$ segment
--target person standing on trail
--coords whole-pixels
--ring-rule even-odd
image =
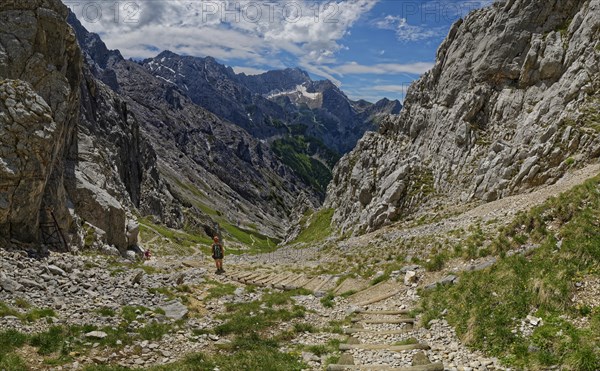
[[[219,238],[218,236],[214,236],[213,241],[214,241],[211,247],[212,251],[212,256],[215,262],[217,270],[216,270],[215,274],[220,274],[224,272],[223,267],[224,248],[222,244],[219,242]]]

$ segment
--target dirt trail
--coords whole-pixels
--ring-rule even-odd
[[[488,203],[482,204],[459,215],[448,218],[442,221],[406,229],[398,229],[398,225],[387,227],[375,232],[352,238],[347,241],[350,246],[359,245],[364,246],[365,240],[370,240],[378,238],[383,238],[387,240],[395,240],[401,238],[407,238],[446,233],[460,228],[464,228],[479,221],[484,223],[495,219],[504,222],[511,220],[518,212],[525,211],[543,203],[551,197],[556,196],[584,182],[600,173],[600,163],[596,163],[568,173],[555,184],[536,189],[531,192],[508,197]]]

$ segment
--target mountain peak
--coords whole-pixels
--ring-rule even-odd
[[[181,57],[180,55],[169,50],[165,50],[163,51],[155,57],[156,59],[161,58],[176,58]]]

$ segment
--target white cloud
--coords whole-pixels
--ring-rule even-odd
[[[404,3],[401,10],[401,16],[397,15],[388,15],[382,18],[377,19],[373,22],[376,27],[380,29],[395,31],[398,40],[405,42],[413,42],[429,40],[444,37],[447,31],[447,25],[454,22],[460,18],[465,16],[475,9],[479,9],[492,4],[494,0],[433,0],[417,3]],[[408,17],[410,17],[412,23],[409,23]]]
[[[71,5],[76,15],[87,29],[101,34],[109,48],[120,49],[125,57],[143,58],[155,55],[157,50],[147,47],[150,45],[160,50],[170,50],[177,53],[198,56],[211,56],[223,60],[245,60],[250,65],[266,65],[277,68],[282,54],[290,55],[299,60],[304,68],[324,77],[331,76],[322,66],[336,62],[336,54],[345,47],[340,41],[360,17],[371,10],[379,0],[339,0],[328,3],[316,0],[297,0],[286,2],[239,0],[211,0],[197,1],[181,0],[159,1],[107,2],[94,0],[63,0],[67,5]],[[119,5],[118,11],[113,7]]]
[[[395,64],[391,63],[387,64],[364,65],[352,62],[336,67],[335,71],[340,74],[408,74],[419,75],[425,73],[433,67],[434,63],[421,62],[406,64]]]
[[[262,69],[251,67],[238,66],[234,66],[232,67],[236,74],[244,73],[247,75],[258,75],[267,72],[267,71]]]
[[[435,27],[433,26],[424,26],[410,25],[407,20],[408,19],[398,16],[389,15],[381,19],[377,20],[375,24],[379,29],[393,30],[396,32],[397,40],[411,42],[427,40],[438,37],[443,37],[447,31],[446,27],[440,26]]]

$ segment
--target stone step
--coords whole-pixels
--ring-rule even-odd
[[[372,286],[369,286],[363,290],[353,294],[348,297],[348,301],[356,306],[359,303],[366,301],[376,296],[382,295],[389,292],[395,291],[399,289],[399,283],[391,280],[387,280],[389,281],[384,281]]]
[[[369,310],[359,309],[355,311],[355,313],[369,315],[403,315],[408,314],[412,311],[410,310]]]
[[[419,349],[422,350],[429,350],[430,346],[426,344],[416,344],[400,345],[378,344],[339,344],[339,351],[345,351],[354,349],[369,350],[385,350],[397,352]]]
[[[415,318],[408,318],[386,319],[367,319],[355,318],[351,321],[355,323],[360,322],[366,324],[398,324],[409,323],[413,324],[415,322]]]
[[[227,272],[223,275],[227,278],[236,281],[240,282],[243,277],[249,275],[249,273],[242,273],[242,274],[231,272],[225,271]]]
[[[232,273],[231,275],[232,277],[236,277],[238,280],[241,279],[248,277],[256,273],[257,272],[252,271],[250,272],[246,272],[235,274],[237,273]]]
[[[277,288],[277,287],[281,282],[285,282],[286,281],[292,277],[296,277],[296,274],[292,273],[282,273],[279,278],[275,279],[272,280],[269,284],[273,287]]]
[[[329,284],[331,284],[331,282],[334,278],[335,277],[328,275],[330,276],[326,276],[322,281],[313,291],[316,292],[323,291],[324,288]]]
[[[359,328],[349,328],[343,329],[344,334],[366,333],[370,333],[384,335],[393,335],[404,334],[409,332],[412,331],[412,325],[411,328],[406,328],[395,330],[378,330]]]
[[[402,291],[399,290],[394,290],[394,291],[386,293],[381,295],[359,303],[357,303],[357,306],[365,306],[379,302],[387,299],[397,295]]]
[[[301,286],[302,287],[308,290],[312,291],[322,283],[323,277],[321,276],[318,276],[314,277],[310,280]]]
[[[362,279],[351,278],[347,278],[340,284],[336,287],[333,293],[336,295],[340,295],[350,291],[354,291],[358,292],[363,290],[369,286],[369,284],[366,280]]]
[[[237,279],[240,282],[246,284],[252,279],[263,274],[262,272],[254,272],[249,275],[244,276]]]
[[[415,366],[398,367],[394,367],[387,365],[356,365],[334,364],[330,364],[327,369],[329,371],[444,371],[444,365],[441,363],[433,363],[431,364]]]
[[[262,280],[271,276],[271,273],[266,273],[262,272],[254,276],[249,276],[251,277],[242,280],[243,283],[255,285]]]
[[[261,278],[257,279],[254,280],[256,286],[267,286],[270,281],[278,277],[279,275],[275,273],[268,273],[267,275]]]
[[[284,289],[287,290],[292,290],[297,289],[302,287],[313,279],[313,277],[306,276],[304,275],[300,275],[297,279],[289,281],[284,285]]]
[[[274,286],[277,288],[284,289],[288,289],[285,287],[288,286],[296,282],[302,278],[304,276],[301,274],[293,274],[285,280],[281,281]]]

